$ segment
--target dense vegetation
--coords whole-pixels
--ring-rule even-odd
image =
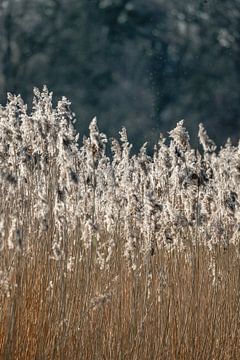
[[[240,148],[227,142],[218,153],[215,144],[208,136],[201,123],[199,127],[199,142],[202,148],[201,152],[190,147],[188,134],[181,120],[170,134],[169,145],[161,135],[152,158],[146,154],[146,144],[133,156],[125,127],[120,132],[120,141],[112,139],[110,143],[111,155],[107,155],[108,140],[105,134],[99,132],[95,118],[89,126],[89,137],[83,138],[83,144],[80,148],[69,101],[64,97],[53,108],[51,95],[45,87],[42,92],[35,88],[32,114],[28,113],[21,97],[9,94],[6,107],[0,107],[0,236],[1,246],[0,269],[0,353],[1,359],[114,359],[238,359],[240,348],[240,265],[239,242],[240,220]]]

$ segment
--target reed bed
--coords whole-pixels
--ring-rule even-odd
[[[42,91],[35,89],[31,115],[20,96],[8,95],[8,104],[0,109],[0,244],[1,248],[0,265],[0,359],[7,359],[175,359],[238,359],[240,352],[240,208],[238,200],[240,195],[240,146],[233,146],[229,140],[218,152],[203,126],[199,124],[199,149],[191,148],[184,122],[180,121],[165,140],[161,134],[152,156],[147,155],[147,144],[143,145],[138,154],[131,154],[131,145],[128,141],[126,129],[120,130],[120,140],[109,139],[100,131],[94,118],[89,127],[89,137],[84,137],[80,147],[74,126],[75,118],[70,109],[70,102],[63,97],[53,109],[51,93],[44,87]]]

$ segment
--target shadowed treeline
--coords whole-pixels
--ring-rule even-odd
[[[8,91],[21,94],[26,101],[31,104],[33,86],[48,85],[57,97],[64,95],[71,99],[78,120],[77,125],[79,130],[86,133],[89,120],[97,115],[101,127],[109,136],[116,135],[118,127],[127,124],[130,140],[139,146],[147,139],[152,144],[157,141],[160,131],[169,131],[174,125],[175,121],[184,118],[192,135],[196,133],[198,122],[204,122],[210,134],[218,144],[224,142],[228,136],[232,136],[236,141],[239,128],[240,92],[239,85],[240,68],[239,64],[240,54],[240,6],[238,0],[167,0],[4,0],[0,1],[0,102],[5,103],[5,95]],[[193,142],[196,143],[196,137],[192,136]]]

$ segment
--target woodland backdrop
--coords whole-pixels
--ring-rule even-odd
[[[86,133],[89,122],[96,114],[100,128],[110,136],[116,135],[122,126],[127,126],[130,139],[139,147],[146,139],[150,141],[150,145],[157,141],[160,131],[165,132],[173,128],[176,122],[183,118],[194,140],[196,136],[198,123],[203,122],[212,138],[219,144],[231,136],[235,142],[239,137],[240,83],[240,0],[66,0],[0,0],[0,103],[6,104],[6,92],[21,93],[25,101],[31,103],[33,87],[45,84],[54,92],[55,98],[65,95],[72,101],[72,109],[76,113],[78,130],[82,133]]]

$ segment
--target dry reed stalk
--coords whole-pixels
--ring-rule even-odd
[[[171,360],[192,359],[238,359],[240,351],[240,250],[239,246],[240,212],[240,179],[239,170],[240,148],[232,146],[229,142],[218,152],[201,124],[198,135],[203,149],[202,155],[190,147],[188,134],[181,120],[170,134],[170,145],[161,137],[152,157],[148,156],[145,143],[137,155],[132,155],[125,128],[120,133],[120,142],[114,139],[111,148],[113,157],[108,157],[106,149],[107,137],[98,130],[96,119],[89,126],[89,137],[83,139],[83,145],[79,148],[69,102],[64,98],[58,102],[56,109],[52,108],[52,95],[45,87],[42,92],[36,89],[32,114],[28,114],[21,98],[9,94],[8,104],[0,109],[0,232],[0,359],[9,360],[48,359],[52,360],[79,359]]]

